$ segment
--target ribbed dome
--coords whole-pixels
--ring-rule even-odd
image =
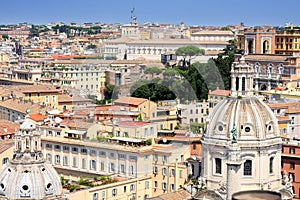
[[[237,132],[237,140],[259,140],[267,138],[272,138],[280,136],[277,120],[269,107],[265,103],[258,99],[254,97],[244,97],[240,99],[238,98],[231,97],[220,102],[213,110],[210,114],[207,120],[207,124],[206,133],[204,136],[206,138],[226,139],[231,140],[232,136],[231,131],[235,125]]]
[[[36,126],[30,120],[28,115],[27,115],[18,132],[15,133],[15,150],[13,158],[2,170],[0,174],[0,200],[2,195],[6,199],[65,199],[63,194],[62,187],[59,176],[53,167],[44,160],[41,150],[41,144],[40,133],[36,130]]]
[[[0,175],[0,195],[4,196],[10,199],[56,199],[60,199],[62,195],[62,188],[60,180],[58,175],[54,168],[50,165],[44,161],[39,163],[29,164],[28,165],[17,163],[11,162],[7,164]]]

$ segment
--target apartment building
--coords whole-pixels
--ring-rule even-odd
[[[279,127],[282,137],[291,139],[295,138],[296,139],[300,139],[300,131],[299,127],[300,121],[300,103],[298,102],[282,103],[278,103],[274,102],[276,103],[269,103],[268,105],[271,109],[277,118],[278,120]]]
[[[153,175],[152,182],[153,192],[153,196],[158,196],[162,194],[177,191],[184,186],[188,179],[188,174],[192,173],[190,166],[186,161],[190,156],[189,146],[180,144],[173,143],[172,145],[168,145],[154,146],[153,161]]]
[[[270,27],[262,27],[246,28],[238,34],[238,49],[243,50],[247,53],[252,54],[277,54],[292,55],[299,54],[300,50],[299,42],[300,38],[300,28],[296,27],[292,24],[283,28],[277,28],[277,29]]]
[[[180,122],[181,125],[186,126],[190,124],[191,123],[205,123],[206,119],[206,117],[209,113],[209,103],[204,100],[205,101],[199,102],[192,102],[188,104],[178,104],[177,107],[178,113],[178,117],[181,119]]]
[[[282,149],[281,170],[282,174],[286,173],[292,180],[292,188],[294,195],[295,193],[294,199],[300,199],[300,182],[299,178],[300,166],[300,146],[299,141],[294,141],[290,140],[292,141],[287,141],[283,144]]]
[[[270,54],[271,55],[261,54],[249,54],[244,56],[245,62],[253,67],[254,71],[254,88],[256,91],[263,90],[270,90],[279,87],[286,89],[287,88],[296,88],[300,87],[300,79],[299,77],[300,73],[300,69],[299,65],[300,59],[298,56],[280,55]],[[241,57],[241,55],[236,55],[235,62],[237,62]]]
[[[214,108],[218,103],[224,99],[227,99],[228,98],[230,94],[230,90],[225,90],[217,88],[216,90],[212,91],[210,90],[208,94],[208,100],[207,100],[209,104],[210,109]]]

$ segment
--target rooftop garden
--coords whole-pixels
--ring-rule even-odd
[[[61,183],[64,189],[66,189],[70,191],[71,192],[78,191],[78,190],[90,188],[103,185],[114,183],[119,181],[118,180],[109,176],[98,176],[91,178],[86,178],[80,177],[79,181],[70,181],[69,179],[65,179],[62,175],[61,177]]]

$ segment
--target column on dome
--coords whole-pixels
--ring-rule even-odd
[[[242,163],[240,156],[240,148],[238,144],[237,143],[233,143],[229,145],[228,154],[228,159],[226,163],[227,165],[227,200],[231,200],[233,194],[241,190],[241,185],[240,181],[242,176],[242,171],[241,167]]]

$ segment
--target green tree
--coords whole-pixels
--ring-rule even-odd
[[[189,68],[191,64],[191,59],[194,59],[192,58],[199,55],[203,55],[205,54],[205,50],[203,49],[201,49],[195,46],[183,46],[185,47],[181,47],[176,50],[176,55],[178,56],[183,56],[182,67],[184,67],[187,65]],[[188,61],[185,60],[188,59]]]
[[[8,35],[6,34],[2,34],[2,38],[4,39],[8,39]]]
[[[147,84],[145,85],[143,85],[139,87],[130,93],[132,94],[131,96],[140,98],[144,98],[148,99],[151,95],[152,97],[151,92]]]
[[[170,68],[166,69],[163,73],[164,77],[168,78],[172,78],[176,76],[176,75],[180,75],[178,71],[177,70],[172,68]]]
[[[97,47],[97,46],[93,44],[89,44],[86,48],[87,49],[96,49]]]
[[[116,99],[118,94],[118,89],[119,91],[118,87],[115,87],[115,85],[107,84],[105,87],[104,92],[104,96],[106,100],[111,99]]]
[[[163,71],[159,68],[157,67],[148,67],[150,68],[146,68],[144,71],[145,74],[151,74],[153,78],[154,73],[155,74],[159,74]]]

